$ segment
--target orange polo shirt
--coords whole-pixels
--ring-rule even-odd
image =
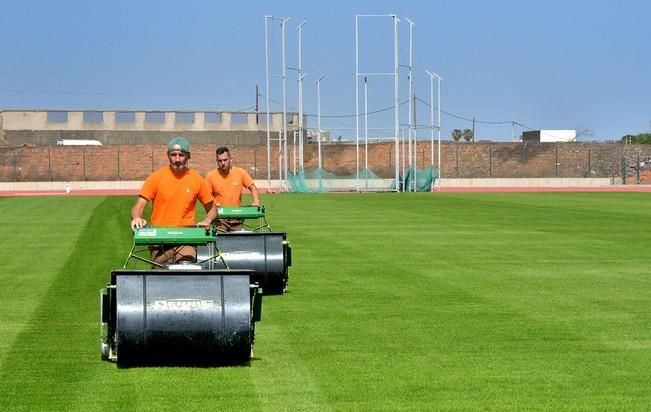
[[[177,227],[195,225],[195,211],[197,198],[203,204],[214,202],[206,181],[202,176],[191,170],[187,170],[180,176],[175,175],[168,165],[153,172],[145,181],[139,194],[143,198],[153,202],[151,220],[152,226]]]
[[[244,169],[237,167],[231,167],[230,172],[226,174],[218,169],[211,170],[206,177],[209,188],[213,195],[217,205],[224,206],[241,206],[242,191],[243,187],[248,188],[254,183],[251,177]]]

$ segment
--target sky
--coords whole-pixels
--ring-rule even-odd
[[[449,141],[452,129],[471,129],[475,118],[475,140],[510,141],[528,129],[576,129],[579,141],[619,140],[623,135],[651,132],[651,2],[640,0],[551,0],[534,2],[518,0],[367,1],[363,0],[298,1],[118,0],[98,2],[83,0],[4,0],[0,20],[0,109],[199,110],[247,111],[256,109],[256,89],[259,85],[259,110],[277,111],[283,110],[281,18],[289,18],[285,25],[285,108],[298,112],[299,32],[302,40],[303,108],[310,129],[317,126],[317,79],[325,75],[320,82],[321,127],[333,138],[385,137],[394,135],[394,26],[392,14],[398,17],[398,90],[400,133],[405,133],[410,122],[410,100],[417,139],[429,139],[438,126],[438,97],[440,93],[441,139]],[[426,70],[441,76],[440,89],[430,83]],[[269,61],[265,67],[265,20]],[[408,96],[410,67],[414,98]]]

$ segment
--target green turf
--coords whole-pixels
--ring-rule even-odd
[[[133,197],[98,197],[0,198],[0,211],[5,219],[3,269],[0,273],[0,410],[271,410],[646,410],[651,404],[648,375],[651,368],[651,282],[647,250],[651,240],[650,194],[602,193],[546,194],[433,194],[263,195],[272,228],[288,232],[294,251],[289,294],[264,298],[263,321],[258,324],[254,359],[249,366],[218,368],[120,368],[99,360],[98,291],[107,281],[110,270],[121,266],[129,247],[128,213]]]

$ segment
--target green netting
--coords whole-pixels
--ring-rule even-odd
[[[382,178],[369,169],[360,170],[358,179],[355,174],[349,175],[336,175],[324,169],[316,169],[312,170],[305,170],[296,174],[289,174],[288,179],[290,191],[297,193],[343,191],[395,191],[395,178]],[[431,166],[425,169],[417,169],[410,167],[406,172],[404,177],[400,179],[401,185],[401,191],[412,191],[429,192],[438,176],[438,169]]]
[[[403,180],[402,178],[403,186],[402,191],[408,191],[429,192],[431,189],[435,179],[438,179],[438,169],[431,166],[425,169],[416,169],[412,166],[407,170]]]
[[[324,192],[369,191],[396,191],[395,178],[382,178],[368,169],[359,170],[359,178],[356,174],[346,175],[337,175],[324,169],[314,169],[312,170],[304,170],[296,174],[290,173],[288,177],[289,189],[295,193]],[[438,179],[438,169],[431,166],[425,169],[416,169],[411,166],[400,180],[400,190],[404,192],[429,192],[432,188],[433,183]]]
[[[356,174],[346,175],[336,175],[324,169],[316,169],[312,170],[305,170],[296,174],[288,174],[289,189],[293,192],[299,193],[316,192],[347,191],[372,191],[391,190],[395,188],[394,179],[382,178],[370,170],[366,169],[359,171],[359,178]]]

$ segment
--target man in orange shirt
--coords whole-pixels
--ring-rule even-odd
[[[223,206],[232,207],[241,206],[242,191],[245,187],[252,193],[252,206],[260,206],[258,190],[249,174],[242,168],[232,166],[232,161],[228,147],[219,147],[216,151],[216,156],[217,168],[208,173],[206,177],[210,190],[214,196],[217,207]],[[219,219],[218,224],[219,228],[224,231],[230,231],[241,230],[243,223],[243,219]]]
[[[183,137],[177,136],[169,141],[167,154],[169,162],[169,166],[162,167],[148,176],[131,211],[131,226],[133,230],[141,228],[147,224],[146,220],[142,217],[148,202],[152,202],[151,222],[153,226],[172,227],[195,226],[195,209],[197,199],[202,203],[207,213],[206,218],[196,224],[200,226],[208,226],[217,216],[217,212],[212,195],[206,181],[202,176],[188,168],[188,161],[190,157],[189,143]],[[185,245],[171,247],[155,246],[151,248],[153,262],[162,263],[175,263],[181,261],[194,261],[196,257],[196,251],[194,247]]]

